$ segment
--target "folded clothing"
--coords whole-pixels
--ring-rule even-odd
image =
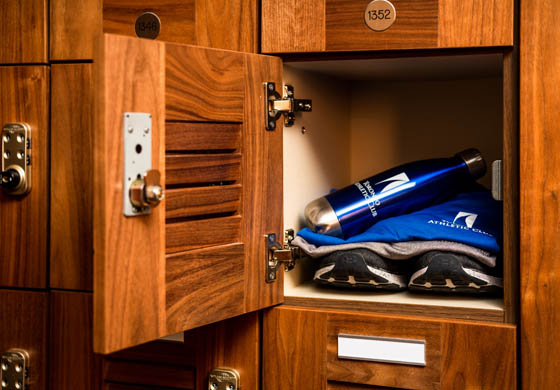
[[[412,258],[434,250],[452,252],[465,255],[477,260],[486,265],[492,267],[496,267],[496,255],[472,246],[450,241],[412,241],[391,243],[379,242],[362,242],[334,245],[316,246],[307,242],[302,236],[298,236],[290,243],[300,248],[309,256],[313,258],[319,258],[330,254],[337,251],[350,250],[360,248],[367,249],[386,259],[395,260],[404,260]]]
[[[306,228],[297,234],[307,242],[317,247],[371,242],[382,243],[399,243],[415,241],[444,241],[460,243],[494,254],[500,252],[502,237],[502,210],[501,203],[493,199],[489,191],[461,193],[448,201],[416,212],[386,219],[378,222],[364,232],[351,237],[346,240],[339,238],[316,233]]]

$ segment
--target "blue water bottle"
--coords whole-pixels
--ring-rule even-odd
[[[304,213],[308,225],[314,232],[345,238],[349,237],[361,232],[382,219],[414,211],[442,201],[459,191],[464,184],[470,183],[486,174],[486,163],[477,149],[467,149],[450,158],[431,159],[413,162],[396,167],[319,198],[307,205]]]

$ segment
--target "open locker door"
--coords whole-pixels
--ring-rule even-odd
[[[94,226],[94,350],[106,354],[167,335],[215,322],[280,303],[283,299],[282,276],[276,283],[267,283],[265,272],[265,234],[282,233],[282,126],[271,132],[265,128],[265,82],[271,81],[281,85],[282,62],[277,58],[106,34],[95,62],[98,96],[96,100]],[[150,214],[126,217],[123,213],[128,201],[123,199],[136,179],[134,169],[144,170],[159,170],[161,187],[165,187],[165,199],[156,207],[146,207]],[[151,167],[146,141],[151,134]],[[157,184],[153,178],[144,179],[145,186]]]

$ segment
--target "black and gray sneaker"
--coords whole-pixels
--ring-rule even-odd
[[[383,258],[369,250],[361,248],[334,252],[324,257],[321,262],[319,268],[315,273],[314,280],[320,283],[339,287],[371,289],[383,289],[395,291],[405,289],[407,285],[408,275],[406,268],[407,261],[400,260],[396,261]]]
[[[497,275],[497,271],[478,262],[467,256],[450,252],[432,251],[426,253],[418,258],[413,266],[414,270],[408,285],[410,290],[417,291],[431,291],[455,293],[499,293],[503,288],[503,279]]]

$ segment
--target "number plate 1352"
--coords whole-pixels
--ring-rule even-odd
[[[387,0],[372,0],[367,6],[365,10],[364,17],[365,24],[372,30],[378,32],[384,31],[391,27],[396,19],[396,12],[395,8],[391,2]]]

